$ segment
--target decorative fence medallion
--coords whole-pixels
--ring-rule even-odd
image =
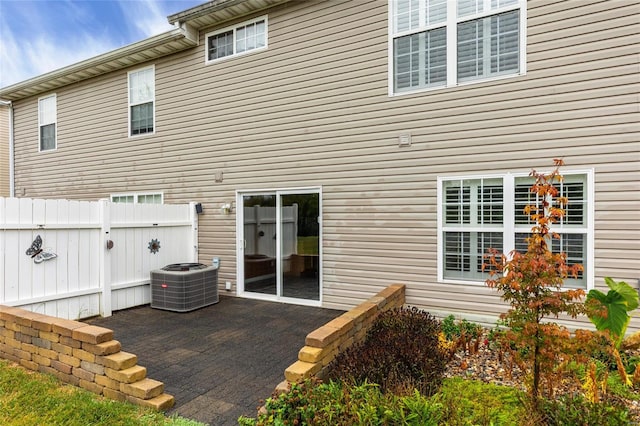
[[[149,242],[148,247],[148,248],[152,254],[159,252],[160,246],[161,248],[159,240],[155,239],[153,239]]]

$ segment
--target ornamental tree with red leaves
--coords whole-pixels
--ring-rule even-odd
[[[549,396],[553,396],[554,382],[557,378],[558,367],[569,362],[571,342],[570,334],[567,329],[549,320],[564,315],[574,317],[584,312],[584,304],[578,301],[586,294],[582,289],[562,289],[564,280],[570,277],[578,278],[582,265],[568,265],[566,253],[552,253],[552,239],[561,237],[552,231],[552,226],[563,218],[568,200],[560,194],[558,186],[563,178],[558,169],[565,163],[557,158],[554,162],[555,168],[550,174],[539,173],[534,170],[529,174],[535,180],[529,191],[537,195],[536,204],[525,207],[524,211],[531,219],[534,224],[527,240],[527,251],[523,253],[514,250],[507,255],[490,248],[483,268],[489,270],[490,277],[486,280],[486,284],[502,293],[502,299],[510,304],[510,309],[500,316],[507,327],[500,337],[502,348],[510,354],[514,362],[530,376],[529,391],[533,408],[538,407],[542,379],[547,383]]]

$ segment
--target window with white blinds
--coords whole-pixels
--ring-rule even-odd
[[[443,238],[444,244],[444,261],[443,274],[444,278],[477,279],[483,279],[487,273],[482,271],[483,256],[489,248],[496,248],[502,252],[504,227],[503,200],[503,184],[501,178],[489,179],[474,179],[448,180],[443,182],[444,212]]]
[[[465,82],[503,76],[519,75],[524,73],[524,31],[526,15],[526,0],[389,0],[392,21],[390,31],[390,94],[432,88],[453,86]]]
[[[267,47],[267,16],[263,16],[252,20],[244,22],[234,26],[225,28],[205,35],[206,43],[206,63],[215,61],[229,57],[236,56]]]
[[[57,109],[57,98],[55,94],[54,94],[38,99],[38,113],[39,135],[39,151],[44,151],[55,150],[57,146],[56,139]]]
[[[532,223],[524,208],[529,205],[539,205],[540,201],[530,190],[533,180],[529,177],[517,177],[507,174],[499,177],[455,178],[438,178],[439,279],[484,282],[488,276],[488,270],[483,271],[484,255],[492,248],[507,254],[514,250],[523,252],[527,250],[526,238],[530,235]],[[592,209],[589,198],[589,173],[565,173],[563,182],[557,184],[561,197],[568,197],[568,204],[565,208],[565,216],[560,222],[550,227],[560,237],[549,240],[552,252],[565,252],[568,265],[581,264],[585,270],[576,278],[570,278],[565,281],[566,287],[587,288],[593,260],[588,247],[593,244],[593,226],[588,219]]]
[[[552,230],[558,234],[559,238],[550,238],[551,248],[554,253],[564,252],[567,257],[567,265],[581,264],[586,271],[588,259],[586,255],[587,251],[588,228],[587,215],[587,181],[585,175],[566,175],[562,182],[558,183],[559,196],[568,198],[568,203],[564,208],[565,214],[559,223],[552,226]],[[515,179],[514,192],[515,240],[514,244],[517,251],[523,252],[527,250],[527,238],[530,234],[530,230],[533,223],[530,218],[523,210],[527,205],[540,206],[542,199],[529,191],[533,181],[530,177],[521,177]],[[583,270],[576,279],[572,277],[566,280],[565,284],[569,287],[586,288],[585,275]]]

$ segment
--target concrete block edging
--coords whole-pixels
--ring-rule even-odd
[[[322,379],[327,366],[333,361],[338,354],[354,344],[362,342],[375,319],[381,312],[403,306],[405,302],[405,292],[406,286],[402,284],[394,284],[387,287],[375,295],[348,311],[308,334],[305,340],[305,346],[301,348],[298,354],[298,360],[286,369],[284,375],[286,379],[276,387],[276,392],[286,391],[291,383],[298,383],[315,376]]]
[[[171,408],[175,402],[174,397],[164,393],[164,383],[146,378],[146,368],[137,365],[137,356],[122,351],[120,342],[114,339],[113,330],[76,321],[62,319],[32,312],[19,308],[0,305],[0,357],[18,364],[28,369],[54,375],[63,382],[74,385],[111,399],[128,402],[162,411]]]

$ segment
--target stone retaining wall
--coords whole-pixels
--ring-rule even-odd
[[[285,381],[279,384],[276,390],[285,391],[290,383],[299,382],[314,376],[322,378],[324,370],[337,355],[355,343],[363,341],[369,328],[379,313],[390,309],[402,307],[405,301],[405,285],[395,284],[388,287],[359,305],[310,333],[306,336],[305,345],[299,352],[297,361],[285,370]]]
[[[164,411],[174,405],[174,397],[164,393],[164,383],[146,377],[146,368],[137,365],[137,355],[121,351],[121,343],[113,339],[113,331],[109,329],[35,313],[18,308],[0,306],[0,357],[15,362],[28,369],[54,375],[64,382],[77,386],[114,400],[123,401]]]

